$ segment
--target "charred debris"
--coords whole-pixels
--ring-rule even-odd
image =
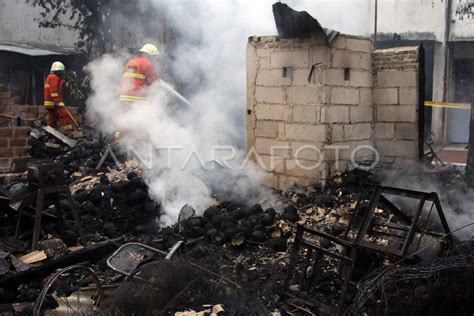
[[[444,314],[471,315],[474,309],[474,247],[472,241],[458,241],[454,236],[438,195],[433,192],[421,192],[379,185],[381,180],[367,171],[354,170],[335,176],[323,185],[317,184],[288,191],[273,191],[272,205],[263,208],[264,203],[247,205],[242,201],[228,201],[225,196],[216,196],[218,203],[205,210],[195,210],[190,204],[182,207],[177,225],[160,227],[161,205],[152,200],[138,164],[118,157],[123,162],[118,169],[113,159],[107,159],[97,168],[102,156],[108,147],[103,142],[85,134],[71,144],[43,130],[33,130],[31,137],[34,157],[22,178],[3,186],[0,192],[0,315],[37,315],[66,312],[70,314],[158,315],[313,315]],[[455,173],[439,173],[426,176],[442,178],[447,187],[460,186],[461,180]]]

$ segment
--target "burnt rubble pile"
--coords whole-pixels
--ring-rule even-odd
[[[292,236],[292,229],[296,223],[310,225],[314,227],[330,227],[330,231],[337,235],[344,228],[340,225],[347,224],[349,214],[357,199],[357,193],[365,187],[375,185],[377,180],[370,173],[359,170],[355,170],[337,176],[323,186],[319,185],[310,186],[296,191],[276,191],[279,197],[277,202],[280,213],[271,207],[264,209],[259,203],[252,206],[225,201],[204,211],[202,216],[188,218],[180,221],[179,226],[182,235],[189,239],[193,239],[203,237],[215,244],[220,245],[227,244],[238,249],[248,245],[265,245],[278,252],[285,252],[287,244],[287,239]],[[188,211],[186,206],[182,211],[193,214],[195,210]]]
[[[464,271],[466,284],[472,284],[472,243],[463,244],[462,251],[454,252],[450,249],[451,257],[412,258],[398,255],[400,243],[394,243],[385,236],[402,235],[405,239],[414,215],[407,216],[386,200],[372,200],[376,192],[387,192],[436,201],[436,194],[403,190],[378,186],[381,180],[368,172],[357,169],[338,174],[324,183],[295,188],[289,191],[273,191],[272,195],[256,204],[248,205],[245,200],[226,200],[225,194],[216,195],[216,204],[204,210],[195,210],[192,205],[185,205],[179,215],[178,224],[160,228],[161,205],[152,199],[137,162],[127,160],[117,169],[110,159],[99,171],[94,169],[107,147],[87,134],[72,147],[46,133],[34,139],[33,147],[47,149],[35,151],[35,161],[60,161],[64,166],[64,182],[71,197],[59,191],[45,197],[38,248],[34,249],[29,230],[33,228],[33,221],[24,219],[20,233],[15,232],[20,211],[18,193],[24,191],[36,199],[35,193],[41,185],[41,176],[3,187],[0,197],[0,311],[31,314],[35,302],[42,301],[41,309],[53,309],[61,300],[53,298],[83,292],[100,284],[111,288],[104,296],[98,310],[112,314],[150,314],[157,311],[168,314],[192,309],[198,311],[216,307],[230,312],[248,314],[267,314],[277,309],[298,314],[310,311],[326,314],[339,313],[346,309],[354,314],[398,311],[397,300],[406,296],[410,288],[428,292],[417,306],[426,306],[440,289],[439,278],[445,278],[452,298],[461,290],[460,301],[465,302],[472,297],[472,291],[466,291],[459,282]],[[80,263],[91,270],[80,270],[55,281],[49,292],[41,292],[54,271]],[[358,253],[350,273],[350,282],[345,283],[342,260],[354,260],[354,248]],[[309,303],[308,296],[337,309],[331,313]],[[362,243],[356,239],[361,228],[371,235]],[[396,281],[408,273],[413,276],[413,283]],[[118,252],[119,264],[115,265],[108,260]],[[136,252],[126,250],[125,245],[137,245]],[[438,249],[445,249],[449,243],[443,240]],[[386,298],[386,305],[381,306],[381,296]],[[322,252],[321,257],[310,256]],[[26,203],[32,211],[34,205]],[[446,305],[455,301],[445,300]],[[139,246],[146,245],[145,252]]]
[[[72,139],[74,146],[72,147],[62,141],[58,138],[40,129],[32,129],[30,140],[32,148],[31,152],[33,164],[43,161],[51,161],[63,163],[67,183],[71,183],[87,176],[95,175],[97,171],[95,170],[102,156],[106,149],[107,144],[104,138],[94,136],[92,133],[82,132],[76,133],[76,138]],[[111,167],[115,167],[112,159],[106,159],[99,170],[106,170]],[[117,149],[117,154],[120,155],[120,153]]]
[[[366,188],[375,186],[378,180],[370,174],[356,169],[335,177],[323,186],[311,186],[294,191],[279,191],[280,200],[275,207],[264,208],[259,204],[251,206],[225,201],[206,209],[201,216],[195,216],[195,212],[189,204],[182,209],[179,223],[158,233],[154,245],[161,249],[169,249],[176,240],[185,240],[186,252],[170,264],[178,269],[190,269],[202,273],[195,277],[191,273],[180,291],[167,292],[166,299],[170,304],[163,306],[158,303],[164,294],[155,293],[158,301],[150,301],[151,292],[143,288],[140,280],[130,279],[122,284],[108,307],[113,306],[115,312],[125,314],[138,310],[145,313],[163,308],[168,313],[180,310],[202,310],[204,305],[224,303],[234,311],[241,307],[219,295],[223,291],[231,294],[237,301],[243,297],[258,297],[268,313],[276,309],[297,312],[321,310],[287,298],[285,291],[285,281],[291,268],[299,273],[306,272],[305,280],[315,278],[315,266],[304,269],[305,260],[301,257],[292,267],[291,256],[295,249],[299,227],[303,226],[318,229],[329,237],[314,242],[323,249],[344,256],[343,248],[327,238],[344,238],[344,233],[354,212],[361,192]],[[405,294],[398,295],[397,288],[410,287],[405,281],[392,288],[386,287],[391,291],[389,305],[381,305],[380,297],[373,283],[364,282],[376,277],[385,269],[396,279],[398,275],[396,260],[380,257],[366,249],[356,263],[353,273],[354,280],[350,285],[343,300],[344,307],[358,308],[357,313],[375,314],[382,310],[391,313],[401,309],[393,304]],[[412,267],[412,280],[419,278],[417,291],[427,290],[423,299],[415,305],[411,305],[413,311],[427,305],[442,285],[436,281],[438,276],[448,277],[452,273],[450,298],[438,303],[438,310],[446,310],[462,286],[458,277],[464,270],[470,276],[473,244],[465,244],[463,251],[457,253],[458,257],[448,256],[432,263],[437,266],[428,277],[424,269],[432,261],[422,262],[415,266],[408,262],[400,265]],[[338,272],[340,264],[337,260],[324,258],[319,266],[324,272],[318,281],[322,282],[310,293],[326,304],[338,306],[344,281]],[[153,278],[157,283],[151,288],[158,289],[167,288],[163,283],[180,283],[168,280],[173,276],[161,276],[157,271]],[[460,302],[467,303],[472,297],[472,291],[466,291],[458,297]],[[358,295],[358,279],[367,291],[362,302]],[[207,281],[216,277],[219,281],[210,291]],[[377,218],[391,219],[392,218],[377,208]],[[374,239],[375,245],[386,246],[385,239]],[[145,264],[142,270],[146,276],[152,268]],[[303,290],[296,285],[292,285],[291,290]],[[468,284],[474,280],[466,275]],[[359,306],[350,305],[354,300]],[[452,266],[450,262],[457,262],[457,266]],[[473,309],[469,306],[461,311]],[[367,203],[362,203],[364,209]]]
[[[461,255],[440,258],[414,265],[404,265],[385,268],[370,275],[360,283],[358,292],[348,310],[349,315],[358,315],[365,313],[372,314],[381,309],[389,310],[391,314],[418,315],[422,314],[435,315],[471,315],[474,305],[474,257],[472,241],[465,243],[461,250]]]
[[[187,242],[185,258],[191,258],[208,271],[215,271],[219,275],[223,274],[237,284],[246,284],[247,292],[257,295],[267,307],[274,308],[278,299],[277,290],[284,275],[285,264],[288,260],[288,248],[291,244],[296,223],[311,222],[312,215],[317,214],[315,222],[323,226],[326,221],[336,222],[348,214],[332,214],[333,208],[346,207],[355,201],[356,192],[367,178],[367,174],[356,171],[338,176],[324,186],[312,186],[296,192],[275,192],[279,199],[278,205],[264,209],[260,204],[249,206],[233,202],[224,201],[205,210],[202,216],[197,216],[191,206],[184,207],[178,224],[159,230],[156,223],[161,211],[160,206],[149,197],[148,189],[141,176],[139,166],[132,162],[125,162],[124,168],[120,171],[109,168],[108,172],[101,172],[75,180],[69,186],[80,221],[81,229],[75,225],[70,206],[59,198],[52,199],[42,223],[42,235],[38,251],[30,252],[31,244],[28,238],[19,239],[12,237],[16,220],[15,210],[9,207],[1,224],[9,226],[0,244],[0,250],[5,252],[2,277],[14,277],[21,272],[40,268],[69,256],[79,249],[87,249],[92,245],[112,239],[142,242],[164,250],[169,249],[178,239]],[[5,295],[0,303],[35,301],[42,286],[39,282],[46,275],[42,274],[35,281],[22,284],[15,282],[13,287],[8,286],[4,289]],[[94,267],[103,283],[112,283],[117,279],[101,258]],[[12,259],[31,255],[40,256],[22,268],[13,264],[19,260]],[[5,199],[5,205],[9,205],[9,201]]]
[[[123,315],[135,314],[140,315],[179,315],[174,313],[181,311],[200,310],[209,309],[205,306],[221,305],[220,310],[229,311],[231,315],[268,315],[269,311],[256,296],[251,296],[250,291],[223,279],[197,268],[184,260],[177,259],[172,261],[156,261],[145,265],[141,268],[140,277],[152,281],[145,291],[142,281],[131,278],[122,283],[113,296],[105,300],[102,309],[104,314]],[[211,302],[221,302],[215,305]],[[195,315],[191,313],[185,315]],[[226,315],[221,313],[217,312],[221,315]]]
[[[347,223],[351,205],[357,200],[358,192],[365,186],[374,185],[376,180],[368,173],[356,170],[337,176],[323,186],[318,185],[301,188],[297,191],[278,191],[274,193],[279,197],[274,208],[270,207],[265,208],[258,204],[251,206],[229,201],[223,201],[205,210],[201,216],[196,216],[196,212],[189,204],[182,208],[178,224],[161,230],[149,244],[161,249],[168,249],[178,240],[185,240],[186,251],[171,265],[177,269],[189,269],[198,274],[195,278],[192,273],[186,280],[186,290],[172,295],[171,291],[158,291],[156,301],[150,301],[150,290],[144,291],[139,280],[129,280],[122,285],[105,308],[113,308],[115,313],[127,314],[138,310],[145,314],[163,308],[159,303],[163,292],[167,293],[166,300],[172,302],[164,308],[168,312],[187,309],[198,310],[202,309],[202,305],[224,303],[234,311],[243,309],[237,304],[243,297],[251,304],[255,303],[248,297],[257,297],[261,305],[258,310],[268,312],[277,308],[280,299],[279,295],[286,272],[294,239],[294,229],[298,223],[319,226],[336,227],[329,230],[335,235],[341,234],[341,223]],[[163,283],[180,283],[184,280],[164,281],[174,276],[161,276],[157,273],[154,277],[153,289],[163,289]],[[202,290],[210,286],[206,282],[215,278],[219,280],[219,286],[214,285],[211,290]],[[222,292],[233,293],[234,301],[222,296]],[[145,277],[151,268],[147,265],[143,267]],[[335,213],[333,209],[343,209],[347,211]],[[136,293],[131,297],[130,292]]]
[[[160,217],[160,205],[152,200],[148,195],[148,189],[142,177],[135,172],[139,170],[136,163],[127,162],[122,172],[100,172],[93,176],[82,177],[80,181],[75,181],[70,187],[74,203],[72,205],[59,194],[50,195],[45,201],[46,210],[42,219],[41,227],[43,236],[54,236],[63,240],[67,246],[72,246],[79,242],[86,246],[89,238],[100,240],[118,237],[125,234],[155,233],[158,229],[153,220]],[[35,190],[36,185],[23,182],[7,186],[3,193],[3,203],[4,207],[0,210],[2,235],[11,237],[15,232],[18,217],[17,211],[11,207],[11,197],[22,191]],[[79,239],[79,229],[75,222],[74,213],[78,215],[82,235]],[[31,244],[28,239],[24,239],[27,248],[31,248]],[[25,221],[25,226],[29,227],[29,222]]]
[[[116,238],[123,235],[155,234],[159,228],[155,222],[159,218],[161,210],[160,205],[151,199],[148,194],[148,188],[141,176],[137,175],[135,171],[126,172],[126,177],[122,175],[119,179],[112,179],[114,173],[100,173],[94,177],[83,178],[83,181],[71,185],[74,200],[83,226],[87,236],[101,235],[105,238]]]

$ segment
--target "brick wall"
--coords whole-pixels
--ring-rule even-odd
[[[0,107],[12,105],[15,103],[13,98],[12,97],[11,93],[7,91],[1,91],[0,94]]]
[[[46,113],[46,109],[41,105],[25,105],[11,104],[9,105],[0,105],[0,114],[5,114],[10,116],[19,117],[23,119],[31,119],[39,117]],[[0,127],[11,127],[16,126],[16,120],[7,119],[0,116]],[[83,123],[83,116],[78,112],[78,108],[69,106],[68,105],[68,109],[73,115],[79,123],[79,124]],[[24,120],[21,125],[30,126],[31,122]],[[46,118],[44,118],[44,123],[46,122]]]
[[[418,119],[419,85],[418,79],[419,65],[419,47],[402,47],[390,49],[377,50],[373,53],[374,85],[373,98],[375,115],[374,120],[375,124],[374,145],[380,155],[380,167],[388,166],[392,168],[416,163],[418,159]]]
[[[10,92],[6,91],[2,91],[0,94],[0,114],[5,114],[10,116],[19,117],[23,119],[31,119],[36,118],[45,114],[46,110],[43,105],[25,105],[15,104],[15,101]],[[0,116],[0,127],[5,127],[9,126],[11,127],[16,126],[16,120],[7,119]],[[71,112],[79,123],[83,123],[83,117],[79,112],[77,107],[68,106],[69,111]],[[23,121],[22,124],[28,127],[31,123],[27,121]]]
[[[28,127],[0,127],[0,173],[19,172],[25,170],[26,164],[30,157],[31,146],[29,140],[29,134],[31,129]]]
[[[413,162],[416,156],[413,150],[417,145],[416,134],[418,118],[416,112],[418,93],[417,73],[418,69],[417,50],[412,48],[408,49],[373,51],[373,43],[368,39],[340,34],[332,43],[327,44],[322,34],[314,34],[310,39],[280,39],[274,36],[250,37],[247,49],[247,144],[255,159],[267,172],[268,183],[273,186],[283,188],[298,182],[306,183],[327,177],[337,171],[341,171],[353,164],[373,162],[376,156],[372,147],[380,151],[380,156],[383,163]],[[310,77],[312,65],[316,66]]]
[[[26,164],[30,159],[30,154],[31,146],[29,141],[30,125],[33,123],[29,121],[22,121],[22,127],[16,127],[17,122],[0,116],[0,173],[23,172],[26,168]],[[46,113],[44,106],[40,105],[22,105],[14,104],[14,100],[8,91],[0,92],[0,114],[4,114],[15,117],[19,117],[23,119],[31,119],[39,117]],[[81,124],[83,118],[78,112],[78,107],[67,107],[70,111]],[[43,123],[47,122],[45,117]]]

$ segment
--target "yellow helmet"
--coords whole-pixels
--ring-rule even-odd
[[[57,61],[53,62],[53,63],[51,67],[51,72],[56,71],[64,71],[65,69],[65,68],[64,64],[58,61]]]
[[[145,44],[139,51],[145,53],[146,53],[153,56],[154,55],[159,55],[159,51],[157,47],[155,45],[151,44],[147,43],[149,44]]]

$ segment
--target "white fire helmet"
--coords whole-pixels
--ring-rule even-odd
[[[65,68],[64,64],[58,61],[57,61],[53,62],[53,63],[51,67],[51,71],[64,71],[65,69]]]
[[[140,52],[146,53],[153,56],[155,55],[159,55],[159,51],[157,47],[155,45],[151,44],[147,43],[149,44],[145,44],[140,50]]]

